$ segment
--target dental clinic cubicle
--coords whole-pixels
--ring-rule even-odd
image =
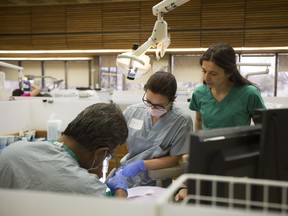
[[[235,208],[219,208],[200,205],[191,205],[171,202],[174,193],[181,184],[187,180],[187,176],[185,175],[180,177],[180,181],[157,194],[147,193],[143,189],[143,194],[138,194],[138,199],[127,199],[101,198],[79,195],[58,194],[46,192],[24,191],[1,189],[0,196],[0,209],[1,215],[25,216],[42,215],[98,215],[102,214],[109,215],[149,215],[153,216],[170,215],[189,215],[193,214],[200,215],[243,215],[243,210]],[[12,101],[0,101],[1,110],[0,115],[1,123],[0,128],[1,134],[18,134],[20,129],[25,131],[29,130],[42,131],[47,131],[47,121],[54,119],[58,119],[62,121],[61,130],[63,130],[72,119],[82,110],[86,107],[94,103],[101,102],[113,102],[119,105],[122,110],[131,104],[141,101],[141,95],[131,93],[127,98],[127,92],[116,92],[105,99],[97,97],[81,98],[77,97],[71,98],[59,98],[55,97],[49,98],[17,98]],[[264,98],[267,108],[281,108],[288,107],[288,102],[287,98],[274,98]],[[189,103],[184,101],[176,101],[175,103],[181,107],[194,118],[194,113],[188,109]],[[263,211],[255,212],[250,209],[245,209],[247,215],[258,215],[263,214]],[[265,215],[274,215],[274,213],[264,211]],[[267,185],[267,182],[260,182],[259,184]],[[284,184],[283,186],[287,191],[288,186]],[[199,178],[199,176],[192,176],[192,178]],[[280,214],[277,211],[275,215]]]

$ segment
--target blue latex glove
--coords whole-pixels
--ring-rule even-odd
[[[127,194],[127,190],[128,186],[126,181],[126,177],[124,176],[119,172],[117,173],[106,182],[108,183],[106,183],[109,188],[114,195],[116,191],[118,189],[123,189]]]
[[[31,85],[31,84],[29,80],[24,80],[24,84],[26,84],[29,88]]]
[[[143,160],[139,160],[134,162],[133,162],[122,167],[122,169],[121,173],[125,176],[127,177],[131,177],[136,176],[139,172],[146,171],[146,168]]]

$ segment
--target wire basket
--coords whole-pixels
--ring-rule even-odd
[[[242,210],[254,212],[260,211],[263,213],[269,213],[287,215],[288,213],[288,182],[269,180],[255,179],[244,177],[233,177],[195,174],[183,174],[172,184],[159,200],[160,204],[169,203],[174,202],[174,196],[178,189],[184,184],[188,185],[188,193],[185,199],[179,204],[186,205],[192,205],[219,208],[217,207],[232,209]]]

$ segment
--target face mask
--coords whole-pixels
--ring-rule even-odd
[[[167,110],[166,109],[162,110],[161,111],[156,109],[152,109],[151,107],[147,107],[147,110],[149,114],[155,117],[159,117],[165,114],[166,112],[167,114]]]

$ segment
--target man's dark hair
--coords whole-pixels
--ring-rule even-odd
[[[111,150],[115,149],[119,144],[125,143],[128,135],[128,129],[126,121],[119,107],[113,104],[102,103],[98,103],[90,106],[84,109],[73,121],[69,123],[63,134],[71,137],[77,141],[80,145],[86,148],[91,151],[93,151],[101,147],[107,147]]]

